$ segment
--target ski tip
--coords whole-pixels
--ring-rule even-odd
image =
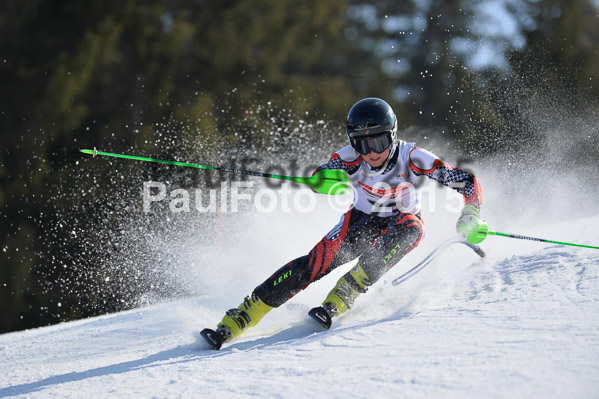
[[[332,324],[332,319],[323,307],[315,307],[309,311],[308,315],[326,329],[330,328]]]
[[[221,335],[219,334],[215,331],[211,329],[206,328],[201,331],[200,334],[213,349],[218,350],[222,347],[223,341]]]

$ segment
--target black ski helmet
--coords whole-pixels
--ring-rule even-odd
[[[362,99],[353,105],[348,113],[347,128],[347,133],[350,143],[355,150],[363,155],[367,154],[369,149],[374,151],[380,153],[390,147],[393,149],[397,143],[397,119],[394,112],[389,104],[383,100],[378,98],[371,97]]]

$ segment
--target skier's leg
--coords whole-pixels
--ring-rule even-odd
[[[371,217],[359,211],[352,209],[344,214],[337,225],[320,241],[312,249],[308,254],[290,262],[279,269],[255,289],[255,293],[270,306],[278,307],[312,283],[326,275],[340,265],[356,258],[364,249],[368,242],[357,239],[356,234],[364,230],[364,226],[368,224]]]
[[[353,209],[343,215],[340,221],[309,253],[290,262],[279,269],[255,289],[251,296],[246,298],[238,308],[230,309],[219,324],[217,331],[227,340],[236,337],[248,328],[254,326],[272,309],[278,307],[314,281],[319,279],[340,265],[353,259],[363,252],[364,248],[370,241],[361,240],[356,234],[364,231],[372,217]]]
[[[346,311],[351,308],[355,300],[361,293],[365,293],[370,286],[380,279],[383,274],[420,243],[422,237],[423,227],[421,220],[411,213],[403,212],[398,217],[390,218],[390,224],[382,231],[369,248],[364,251],[355,267],[339,279],[336,285],[324,300],[323,305],[328,314],[332,317]]]

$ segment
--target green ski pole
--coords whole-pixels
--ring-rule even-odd
[[[162,160],[144,157],[122,154],[111,153],[99,151],[95,148],[93,150],[85,149],[79,150],[83,153],[91,155],[94,157],[99,155],[134,160],[172,165],[227,172],[261,177],[292,181],[302,184],[306,184],[318,193],[334,195],[340,195],[344,193],[350,185],[349,179],[345,171],[333,169],[325,169],[310,177],[296,177],[243,170],[188,163],[168,160]]]
[[[599,249],[599,246],[592,246],[572,243],[556,241],[520,235],[514,234],[503,233],[489,230],[487,233],[488,235],[492,235],[511,238],[543,242],[556,244],[570,246],[586,248],[595,249]]]

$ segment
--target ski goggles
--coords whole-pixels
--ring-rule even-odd
[[[350,138],[350,144],[358,153],[362,155],[366,155],[373,151],[378,154],[383,152],[391,146],[392,142],[392,137],[391,132],[388,131],[376,134],[370,136],[362,136]]]

